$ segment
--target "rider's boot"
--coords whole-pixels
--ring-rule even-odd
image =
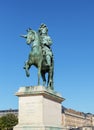
[[[46,66],[50,66],[51,64],[51,59],[50,55],[47,55],[46,58],[46,63],[47,61]]]

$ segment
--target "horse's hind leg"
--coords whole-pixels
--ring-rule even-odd
[[[40,81],[41,71],[41,66],[39,66],[38,69],[38,85],[40,85]]]
[[[47,85],[48,83],[48,88],[52,89],[53,90],[54,90],[53,83],[53,68],[51,66],[48,73],[48,81]]]
[[[45,86],[46,82],[45,73],[43,72],[41,72],[41,74],[43,81],[43,86]]]
[[[53,80],[51,79],[50,79],[47,86],[49,87],[47,88],[51,88],[49,89],[54,90],[53,84]]]

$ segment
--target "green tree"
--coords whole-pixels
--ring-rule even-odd
[[[3,130],[9,130],[13,129],[13,125],[14,126],[18,123],[18,119],[16,115],[15,117],[15,115],[10,113],[11,114],[6,114],[6,115],[1,117],[0,120],[0,129]]]

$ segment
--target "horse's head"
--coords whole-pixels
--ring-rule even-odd
[[[30,27],[27,31],[27,34],[26,35],[22,35],[20,36],[26,38],[26,43],[29,44],[33,41],[35,40],[35,33]]]
[[[27,39],[26,40],[27,44],[30,44],[33,40],[34,42],[35,36],[35,32],[31,29],[29,28],[27,31]]]

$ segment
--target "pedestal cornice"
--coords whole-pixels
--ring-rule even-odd
[[[30,95],[35,96],[42,95],[43,97],[49,99],[60,103],[66,99],[62,98],[62,96],[58,93],[53,90],[47,88],[43,86],[28,86],[24,87],[20,87],[20,90],[19,88],[18,93],[17,91],[15,95],[19,97],[25,96],[23,97],[28,96],[32,96]]]

